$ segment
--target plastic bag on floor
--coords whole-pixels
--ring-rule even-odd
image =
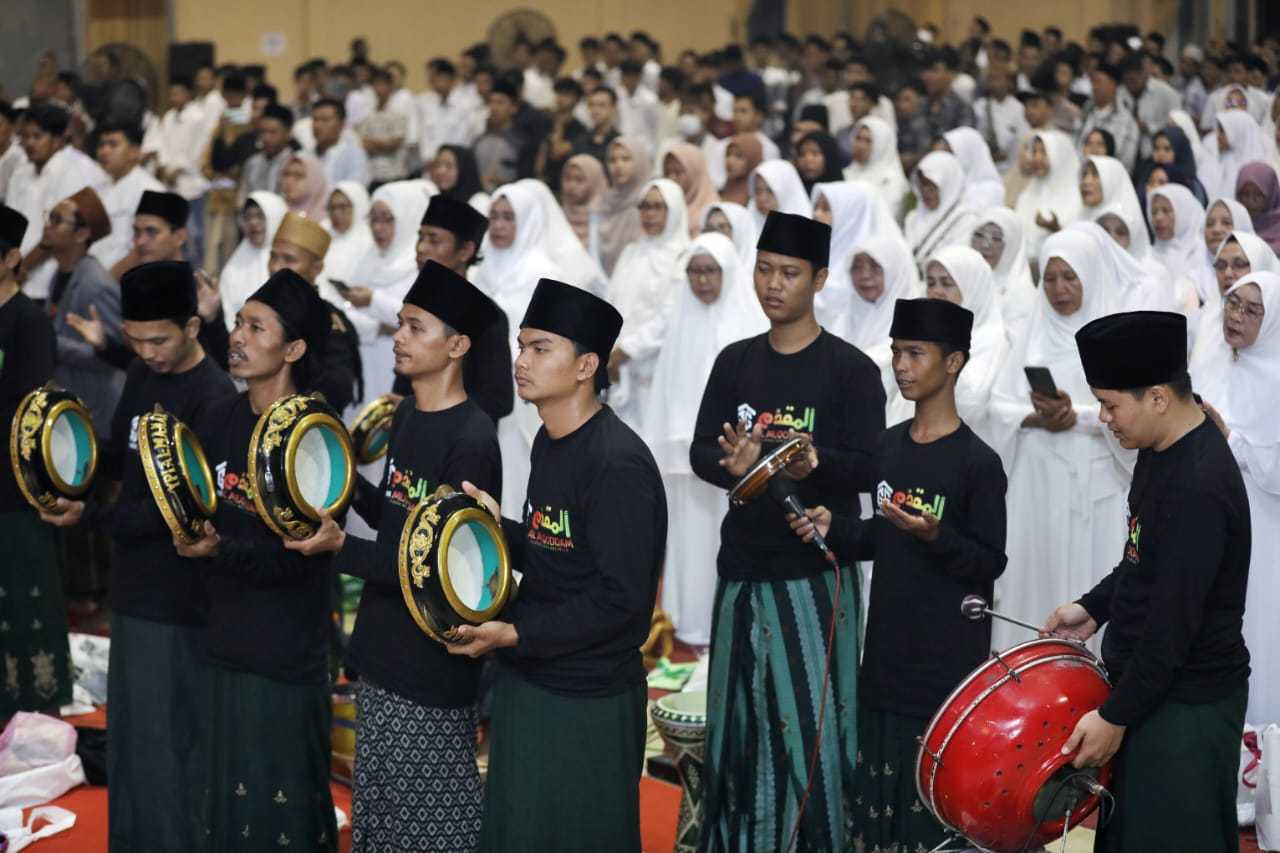
[[[40,714],[20,712],[13,717],[0,736],[0,808],[24,807],[41,805],[59,797],[69,789],[85,782],[81,761],[75,752],[77,738],[74,728],[66,722]]]
[[[80,633],[68,634],[71,662],[76,688],[81,688],[87,695],[87,702],[94,704],[104,704],[107,700],[107,683],[110,643],[110,638]],[[76,696],[78,702],[82,696]]]
[[[1280,727],[1272,723],[1263,730],[1261,738],[1262,761],[1258,775],[1255,804],[1257,841],[1260,849],[1272,851],[1280,850]]]
[[[1260,734],[1255,728],[1246,723],[1244,727],[1241,743],[1239,772],[1237,776],[1238,785],[1237,798],[1237,809],[1238,827],[1251,827],[1255,821],[1255,804],[1257,784],[1260,768],[1262,755],[1261,751]]]
[[[48,806],[32,810],[26,822],[22,822],[22,808],[17,808],[0,810],[0,830],[8,839],[7,853],[16,853],[36,841],[59,833],[74,826],[76,819],[76,814],[63,808]],[[46,822],[38,829],[34,829],[37,823]]]

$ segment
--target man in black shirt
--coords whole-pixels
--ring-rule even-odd
[[[1124,447],[1140,449],[1130,491],[1128,532],[1119,564],[1079,601],[1061,606],[1049,618],[1043,630],[1083,641],[1107,624],[1101,652],[1115,688],[1102,707],[1083,716],[1063,748],[1077,767],[1101,766],[1115,757],[1113,788],[1119,809],[1100,831],[1094,849],[1111,853],[1154,850],[1237,851],[1236,798],[1240,735],[1248,698],[1249,655],[1242,634],[1251,544],[1250,512],[1243,480],[1227,441],[1195,401],[1187,371],[1185,317],[1168,312],[1133,312],[1096,319],[1075,334],[1085,374],[1101,408],[1100,419]]]
[[[420,267],[433,260],[465,278],[470,268],[480,260],[479,250],[488,227],[488,218],[466,203],[437,194],[431,199],[420,226],[416,257]],[[477,333],[463,365],[463,382],[468,396],[496,422],[513,411],[514,393],[508,324],[505,313],[499,313],[495,322]],[[392,389],[395,394],[408,395],[411,391],[410,378],[399,371]]]
[[[463,374],[473,338],[490,329],[502,311],[481,291],[444,266],[429,260],[405,298],[394,340],[397,373],[411,381],[413,397],[401,401],[394,416],[381,486],[359,479],[354,507],[377,533],[376,543],[346,535],[332,519],[326,519],[313,538],[285,545],[304,554],[338,551],[335,569],[366,579],[347,659],[362,679],[358,695],[353,843],[358,850],[427,849],[465,852],[475,849],[480,832],[482,787],[476,764],[477,698],[480,662],[448,654],[442,644],[424,634],[413,621],[401,591],[398,570],[401,535],[409,513],[443,484],[459,490],[464,481],[501,493],[501,462],[495,425],[464,389]],[[415,820],[403,820],[404,809],[412,810]]]
[[[459,629],[464,641],[448,651],[474,657],[498,648],[502,668],[494,692],[493,723],[481,842],[483,851],[640,851],[638,784],[643,762],[647,690],[639,649],[648,635],[667,532],[667,506],[658,468],[644,442],[596,397],[623,319],[614,307],[583,290],[549,279],[540,280],[521,324],[515,379],[522,399],[535,405],[544,424],[534,439],[527,499],[522,522],[503,519],[504,534],[523,577],[517,599],[502,620]],[[463,488],[499,516],[497,501],[468,482]]]
[[[792,535],[780,506],[765,498],[730,508],[722,524],[708,697],[708,722],[702,850],[785,850],[794,831],[801,849],[850,849],[854,783],[859,598],[853,571],[845,571],[840,585],[821,554]],[[872,449],[884,426],[885,397],[877,366],[857,348],[822,330],[814,316],[813,300],[826,282],[831,228],[805,217],[772,212],[759,236],[754,288],[771,327],[768,333],[728,345],[716,358],[698,413],[689,459],[694,472],[709,483],[728,490],[766,451],[794,435],[808,436],[812,449],[788,471],[803,506],[822,504],[850,512],[859,493],[873,490]],[[804,797],[820,715],[825,718],[820,756],[823,780],[811,789],[799,828],[795,816]],[[834,644],[827,645],[833,613],[837,613]],[[830,689],[821,682],[830,654]]]
[[[990,622],[974,623],[961,616],[960,603],[967,594],[978,594],[990,601],[995,579],[1005,570],[1005,477],[999,457],[961,421],[956,408],[954,384],[968,359],[973,313],[943,299],[897,300],[891,330],[894,372],[902,397],[915,403],[914,417],[886,430],[880,437],[875,460],[878,480],[875,517],[867,521],[817,508],[790,522],[801,538],[811,538],[815,527],[838,555],[875,562],[859,690],[857,805],[853,818],[858,849],[932,849],[945,839],[944,829],[919,801],[913,770],[919,742],[933,714],[959,682],[987,657],[991,641]]]
[[[204,740],[206,711],[205,606],[200,567],[174,553],[171,533],[152,498],[138,451],[138,419],[158,405],[192,429],[205,429],[204,415],[213,404],[236,395],[229,377],[206,356],[197,339],[200,322],[196,315],[196,285],[190,265],[177,260],[142,264],[126,272],[120,284],[123,335],[137,356],[129,367],[100,472],[117,496],[112,506],[91,506],[87,516],[107,523],[114,547],[114,573],[111,588],[111,655],[108,686],[110,701],[108,765],[110,842],[113,850],[177,850],[198,848],[204,833],[197,820],[205,768]],[[63,514],[45,518],[59,527],[77,523],[85,512],[84,502],[67,502]],[[196,433],[204,445],[213,437]]]

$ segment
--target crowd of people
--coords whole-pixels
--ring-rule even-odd
[[[1110,618],[1108,641],[1091,645],[1125,675],[1100,724],[1133,731],[1173,700],[1260,725],[1280,721],[1277,623],[1280,438],[1270,411],[1280,374],[1280,38],[1167,50],[1163,34],[1099,25],[1079,45],[1054,26],[1004,39],[979,17],[956,45],[926,27],[914,42],[782,34],[671,57],[645,32],[582,38],[575,62],[558,42],[518,39],[501,69],[485,43],[426,63],[427,89],[411,92],[402,61],[374,59],[362,38],[341,64],[313,58],[276,82],[259,66],[211,65],[171,78],[159,113],[85,85],[71,72],[38,75],[30,95],[0,104],[0,422],[8,424],[25,394],[52,379],[85,401],[104,450],[92,497],[32,510],[10,474],[1,475],[0,521],[13,556],[0,574],[5,663],[0,720],[21,709],[55,709],[71,697],[62,574],[94,566],[111,599],[111,850],[237,849],[252,838],[333,850],[337,835],[327,784],[332,582],[338,571],[366,580],[345,673],[360,683],[354,814],[355,849],[640,849],[636,805],[645,699],[638,655],[656,600],[684,643],[711,651],[704,849],[808,849],[926,850],[943,838],[914,789],[916,739],[956,682],[988,653],[1028,639],[1017,627],[966,623],[954,604],[967,592],[1085,639]],[[244,462],[255,419],[283,395],[316,391],[349,420],[379,395],[400,395],[386,460],[365,466],[351,512],[302,542],[283,541],[258,520]],[[405,516],[440,484],[463,485],[500,517],[527,578],[509,618],[467,630],[451,648],[424,637],[405,608],[394,567]],[[1222,540],[1231,588],[1179,574],[1164,597],[1131,581],[1111,600],[1119,560],[1173,560],[1171,511],[1137,483],[1181,494],[1192,469],[1116,428],[1117,406],[1097,390],[1145,388],[1167,424],[1202,413],[1244,478],[1243,539],[1230,476],[1204,476],[1201,489],[1228,509],[1176,516],[1206,534],[1188,550],[1209,561]],[[137,457],[137,419],[159,403],[194,428],[207,448],[222,503],[204,539],[175,544],[153,507]],[[723,492],[767,449],[800,434],[812,449],[788,470],[810,515],[792,522],[767,501],[730,509]],[[498,650],[487,791],[475,769],[481,656]],[[1108,320],[1153,311],[1160,324],[1125,326],[1135,373],[1091,367],[1082,335],[1118,359]],[[1187,630],[1163,645],[1115,627],[1135,615],[1134,595]],[[818,529],[851,561],[843,582],[803,540]],[[1216,811],[1185,810],[1208,845],[1234,837]],[[547,537],[530,518],[563,510],[577,533]],[[1111,833],[1108,850],[1175,849],[1132,846],[1137,817]],[[901,341],[933,342],[932,363]],[[1054,608],[1088,593],[1079,612]]]

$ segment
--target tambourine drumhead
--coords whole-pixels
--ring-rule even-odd
[[[52,509],[59,497],[73,499],[82,497],[88,490],[96,473],[98,446],[91,416],[79,399],[62,388],[50,383],[27,394],[16,409],[10,430],[10,462],[17,485],[28,503],[38,509]]]
[[[445,593],[450,602],[468,621],[482,622],[494,616],[493,603],[504,590],[503,566],[501,548],[495,535],[495,524],[490,516],[482,510],[463,510],[450,519],[443,534],[443,553],[440,568]]]
[[[286,453],[289,490],[299,509],[310,518],[319,521],[319,510],[324,509],[331,512],[351,490],[355,469],[349,464],[350,450],[344,439],[345,428],[327,415],[315,414],[304,417],[292,433]]]
[[[362,465],[375,461],[385,455],[388,449],[391,425],[398,401],[393,395],[382,395],[372,401],[362,410],[353,423],[350,432],[357,459]]]
[[[213,480],[206,457],[197,437],[185,424],[178,422],[175,428],[175,436],[178,447],[178,456],[184,477],[191,494],[210,518],[215,513],[217,498]]]
[[[97,447],[91,420],[84,408],[75,401],[64,400],[54,405],[46,419],[44,430],[45,440],[45,456],[47,471],[56,489],[67,494],[80,495],[88,489],[96,465]]]
[[[804,436],[794,436],[761,457],[757,462],[732,488],[729,493],[731,503],[739,506],[748,502],[763,493],[770,479],[808,449],[810,440]]]

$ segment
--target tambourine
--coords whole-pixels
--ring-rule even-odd
[[[344,512],[350,500],[356,474],[356,465],[349,434],[335,411],[319,396],[299,394],[277,400],[262,413],[251,436],[247,469],[254,491],[254,503],[262,520],[279,535],[298,540],[309,538],[319,527],[321,509],[333,516]]]
[[[157,404],[154,411],[140,416],[137,427],[137,444],[147,482],[161,516],[172,533],[181,541],[190,544],[202,539],[204,522],[213,518],[217,507],[216,486],[203,449],[195,433],[186,425]]]
[[[499,524],[477,500],[444,484],[428,500],[418,505],[407,517],[400,540],[398,563],[399,580],[404,600],[415,623],[430,637],[445,644],[459,641],[456,629],[463,625],[478,625],[498,617],[514,591],[509,553]]]
[[[378,397],[364,407],[353,423],[350,432],[356,458],[359,464],[366,464],[382,458],[388,451],[392,419],[399,402],[395,396],[389,394]]]
[[[90,413],[78,397],[52,382],[25,395],[17,408],[10,429],[10,460],[16,481],[25,499],[36,509],[53,510],[58,498],[77,499],[88,491],[96,471],[98,459],[98,442]]]
[[[745,505],[766,491],[769,480],[809,450],[810,442],[806,436],[794,436],[760,458],[738,481],[729,492],[730,503],[735,506]]]

